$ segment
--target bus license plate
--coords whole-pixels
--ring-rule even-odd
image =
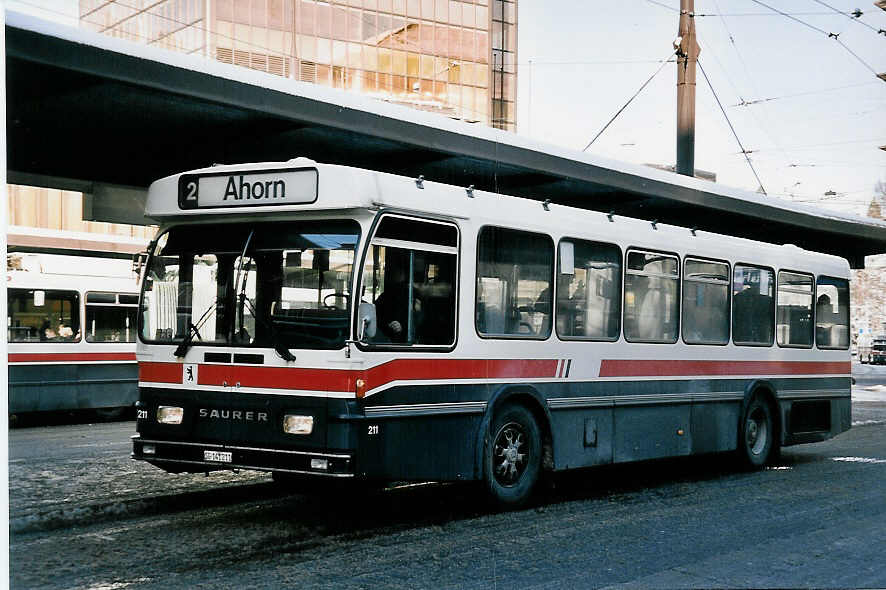
[[[207,461],[227,463],[232,463],[232,452],[224,452],[209,450],[204,450],[204,460]]]

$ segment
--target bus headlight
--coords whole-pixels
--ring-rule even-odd
[[[183,417],[183,408],[171,406],[159,406],[156,415],[158,422],[162,424],[181,424]]]
[[[308,435],[312,433],[313,429],[313,416],[295,415],[288,414],[284,416],[283,425],[283,431],[286,433],[300,435]]]

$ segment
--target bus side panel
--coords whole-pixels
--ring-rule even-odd
[[[457,415],[390,417],[369,417],[359,425],[358,440],[357,475],[365,478],[394,481],[401,480],[463,480],[474,479],[474,446],[482,415],[478,414]]]
[[[691,442],[690,419],[691,408],[690,404],[677,404],[673,405],[639,406],[616,407],[614,414],[615,440],[613,454],[615,463],[684,455],[690,454],[692,446]]]
[[[733,450],[737,447],[739,415],[741,411],[741,404],[737,402],[707,402],[703,403],[693,403],[691,412],[692,454],[727,451]]]
[[[78,408],[77,381],[77,365],[10,365],[9,370],[9,413],[19,413],[37,411],[52,411]]]
[[[77,366],[77,382],[76,387],[78,408],[97,408],[131,406],[138,400],[138,372],[136,362],[121,364],[82,364]]]
[[[365,418],[357,423],[357,475],[371,479],[398,480],[463,480],[477,477],[475,466],[477,436],[483,417],[482,408],[453,407],[448,404],[481,403],[489,398],[490,388],[486,385],[463,385],[442,384],[432,385],[394,387],[366,398],[363,406]]]
[[[571,469],[611,463],[613,459],[613,409],[580,409],[551,411],[552,431],[554,435],[555,466],[559,469]]]

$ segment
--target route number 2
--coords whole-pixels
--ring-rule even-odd
[[[187,183],[186,187],[187,191],[185,198],[186,201],[192,202],[196,203],[197,199],[197,182],[192,181]]]
[[[379,433],[379,426],[377,425],[369,425],[368,428],[368,435],[372,436],[373,435],[378,435]]]

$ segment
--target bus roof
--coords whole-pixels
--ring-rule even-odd
[[[737,249],[758,262],[765,261],[783,268],[806,268],[810,257],[815,257],[819,272],[841,277],[848,276],[849,265],[842,257],[808,251],[791,244],[780,245],[646,220],[615,215],[494,193],[350,167],[316,163],[304,157],[285,162],[255,163],[232,166],[218,166],[185,172],[156,181],[150,187],[147,204],[147,215],[161,222],[217,220],[219,215],[242,221],[250,217],[305,212],[382,209],[472,220],[475,225],[494,224],[542,232],[560,236],[588,237],[624,243],[627,236],[641,247],[681,251],[722,259],[734,259]],[[196,202],[185,203],[189,193],[196,190]],[[285,199],[282,187],[278,182],[285,182]]]

